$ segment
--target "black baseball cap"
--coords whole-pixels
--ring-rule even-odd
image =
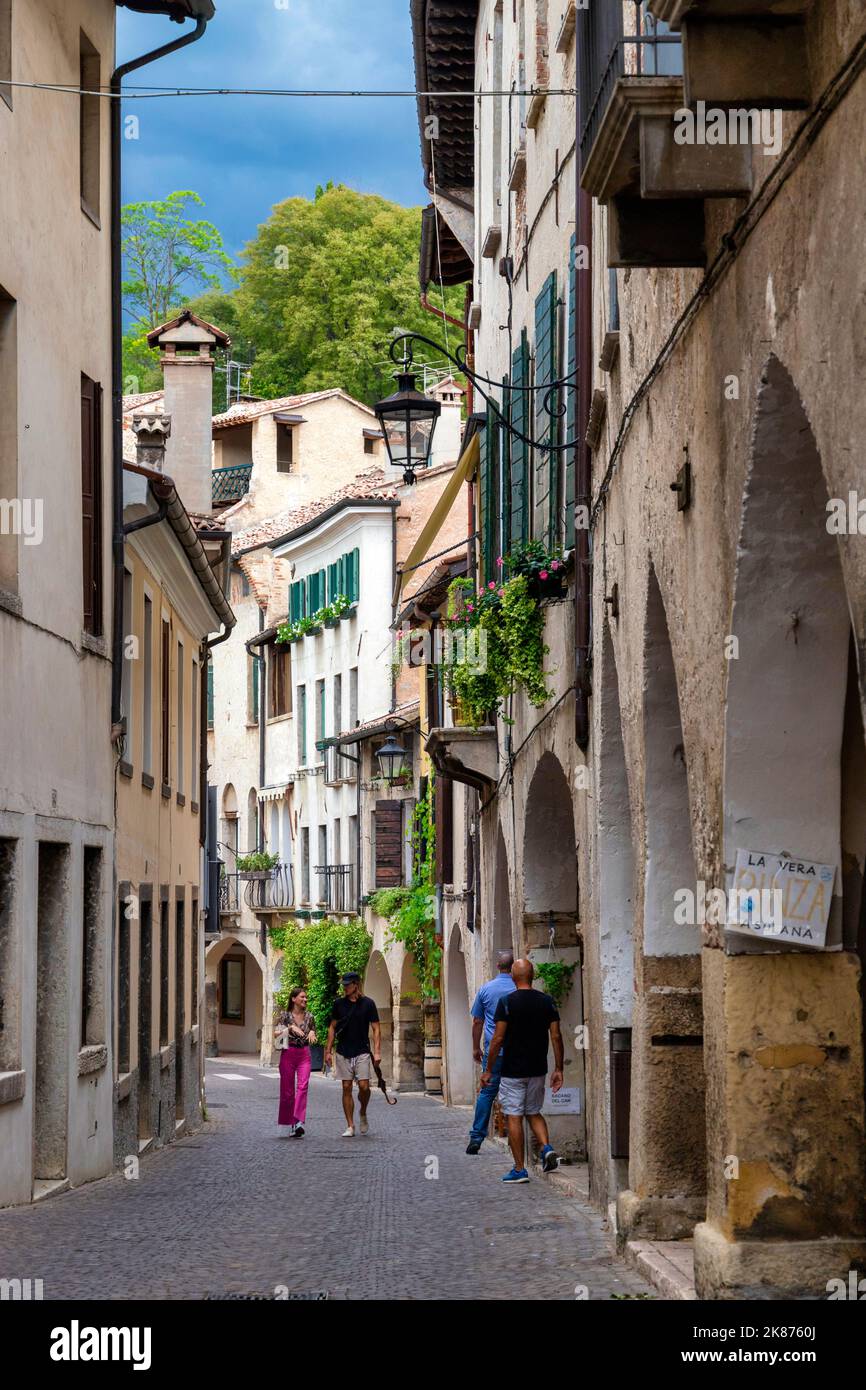
[[[360,974],[356,972],[347,972],[342,975],[342,983],[344,986],[356,982],[360,982]]]

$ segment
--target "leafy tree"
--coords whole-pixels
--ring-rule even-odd
[[[221,234],[211,222],[189,216],[190,208],[205,206],[200,196],[190,190],[170,193],[165,199],[126,205],[122,211],[122,250],[126,277],[122,286],[125,309],[139,330],[146,332],[170,319],[196,290],[220,288],[226,275],[234,275],[234,265],[224,250]]]
[[[235,294],[241,334],[256,346],[252,390],[266,397],[339,385],[361,400],[371,401],[393,389],[393,366],[387,354],[393,328],[414,330],[442,339],[442,325],[420,308],[417,269],[421,212],[340,186],[318,187],[313,201],[296,197],[278,204],[246,248]],[[458,287],[446,293],[447,311],[461,317],[463,290]],[[459,334],[450,329],[452,346]],[[416,360],[423,360],[423,350],[416,350]]]

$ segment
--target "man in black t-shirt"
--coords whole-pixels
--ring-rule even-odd
[[[481,1078],[482,1086],[489,1083],[491,1070],[501,1050],[503,1055],[499,1100],[502,1112],[507,1117],[508,1135],[514,1166],[502,1181],[514,1184],[529,1182],[529,1176],[524,1164],[524,1115],[541,1147],[541,1161],[543,1172],[553,1171],[558,1165],[558,1158],[549,1141],[549,1132],[541,1112],[544,1098],[548,1043],[553,1044],[554,1068],[551,1077],[551,1088],[554,1093],[562,1087],[563,1047],[558,1013],[551,997],[532,988],[534,968],[530,960],[514,961],[511,974],[517,989],[499,1000],[494,1016],[495,1026],[488,1053],[486,1070]]]
[[[355,1137],[353,1083],[358,1083],[360,1109],[360,1132],[367,1135],[369,1128],[366,1115],[371,1093],[370,1084],[373,1074],[372,1062],[381,1063],[380,1022],[375,1002],[361,993],[360,975],[355,972],[348,972],[342,976],[344,995],[333,1004],[325,1051],[325,1063],[330,1067],[336,1038],[336,1073],[342,1084],[342,1102],[347,1125],[342,1137]],[[373,1034],[372,1059],[369,1034]]]

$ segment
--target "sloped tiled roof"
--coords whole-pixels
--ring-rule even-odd
[[[375,413],[369,407],[338,388],[332,388],[323,390],[268,400],[237,402],[227,411],[213,417],[213,429],[218,430],[248,423],[265,416],[297,409],[318,401],[336,397],[340,397],[361,409],[371,416]]]
[[[390,482],[382,468],[373,468],[364,473],[322,498],[276,515],[245,530],[236,533],[233,540],[232,551],[234,555],[254,547],[267,544],[308,524],[341,502],[380,500],[385,501],[394,500],[397,496],[397,484]]]
[[[143,393],[123,396],[123,412],[124,416],[135,412],[164,397],[164,389]]]

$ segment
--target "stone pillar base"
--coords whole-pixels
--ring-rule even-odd
[[[704,1221],[696,1226],[694,1234],[694,1262],[697,1299],[736,1300],[827,1299],[833,1290],[827,1288],[829,1280],[842,1280],[846,1291],[849,1286],[849,1270],[853,1268],[866,1272],[866,1238],[845,1239],[832,1237],[812,1240],[729,1240],[711,1223]]]
[[[641,1196],[629,1189],[619,1193],[616,1201],[617,1249],[621,1254],[629,1240],[674,1240],[691,1238],[697,1222],[702,1222],[706,1214],[706,1197],[699,1197],[655,1195]]]

